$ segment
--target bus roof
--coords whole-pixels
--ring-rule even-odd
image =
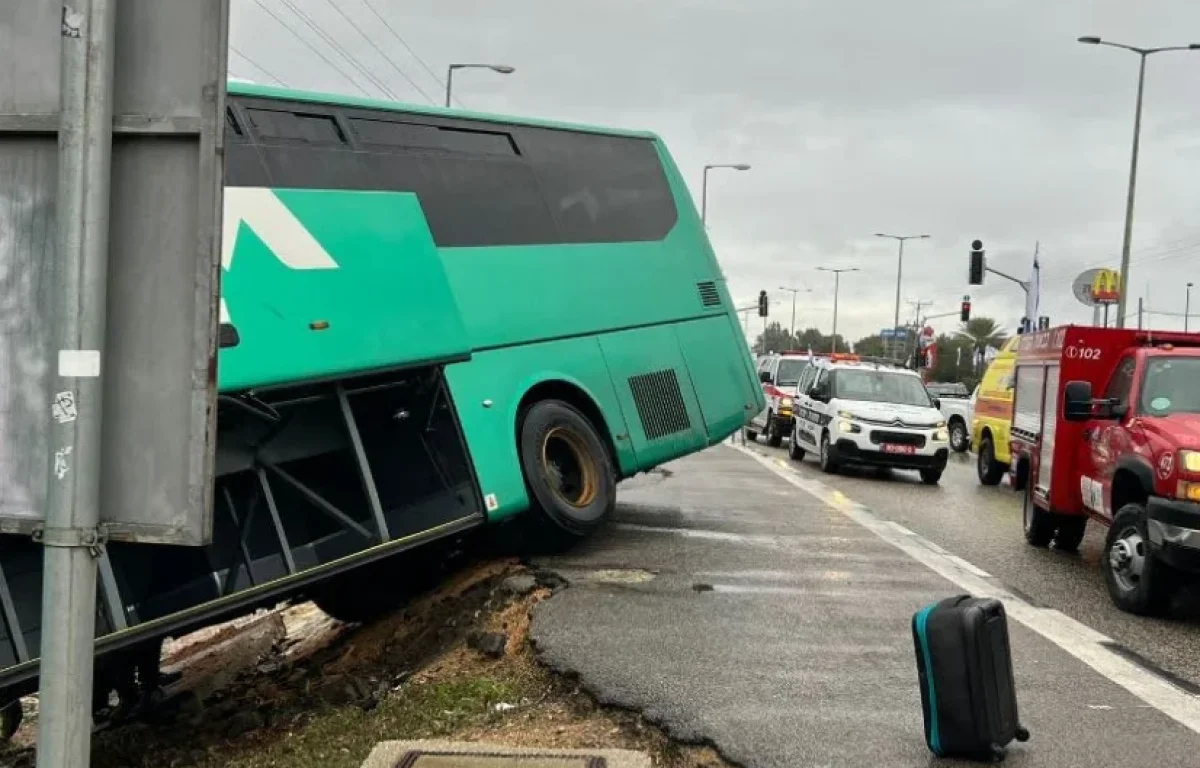
[[[653,132],[618,129],[520,117],[516,117],[392,101],[347,95],[315,92],[260,84],[230,79],[228,83],[229,94],[251,97],[272,98],[331,105],[349,106],[435,116],[450,117],[511,125],[519,125],[618,136],[632,137],[660,141],[659,137]]]

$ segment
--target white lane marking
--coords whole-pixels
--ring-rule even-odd
[[[786,481],[831,506],[957,586],[976,596],[993,597],[1001,600],[1011,618],[1039,634],[1146,703],[1196,733],[1200,733],[1200,699],[1124,658],[1105,645],[1113,642],[1110,638],[1054,609],[1037,608],[1011,592],[996,580],[979,576],[980,569],[953,555],[940,553],[925,544],[926,540],[917,535],[904,535],[860,504],[850,500],[841,492],[819,481],[800,475],[785,465],[740,446],[731,446],[736,450],[746,454]]]
[[[948,554],[950,560],[971,573],[982,578],[992,578],[991,574],[956,555]]]

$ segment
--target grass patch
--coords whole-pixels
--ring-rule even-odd
[[[286,765],[302,768],[358,768],[378,741],[446,737],[469,727],[483,725],[504,717],[493,710],[494,704],[521,700],[523,693],[520,687],[508,681],[484,677],[473,679],[406,685],[403,690],[384,700],[370,713],[356,706],[347,706],[319,714],[304,725],[266,743],[243,745],[200,763],[203,768],[261,768]]]

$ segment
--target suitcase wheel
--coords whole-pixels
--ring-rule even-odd
[[[1018,726],[1015,732],[1015,739],[1019,742],[1025,742],[1029,740],[1030,736],[1030,732],[1024,726]]]

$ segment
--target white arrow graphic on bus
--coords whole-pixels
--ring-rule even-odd
[[[322,246],[270,188],[227,187],[224,192],[222,251],[221,263],[224,270],[230,270],[241,224],[245,223],[280,262],[293,269],[303,270],[318,269],[337,269],[338,265]],[[220,323],[231,323],[225,299],[220,297]]]

